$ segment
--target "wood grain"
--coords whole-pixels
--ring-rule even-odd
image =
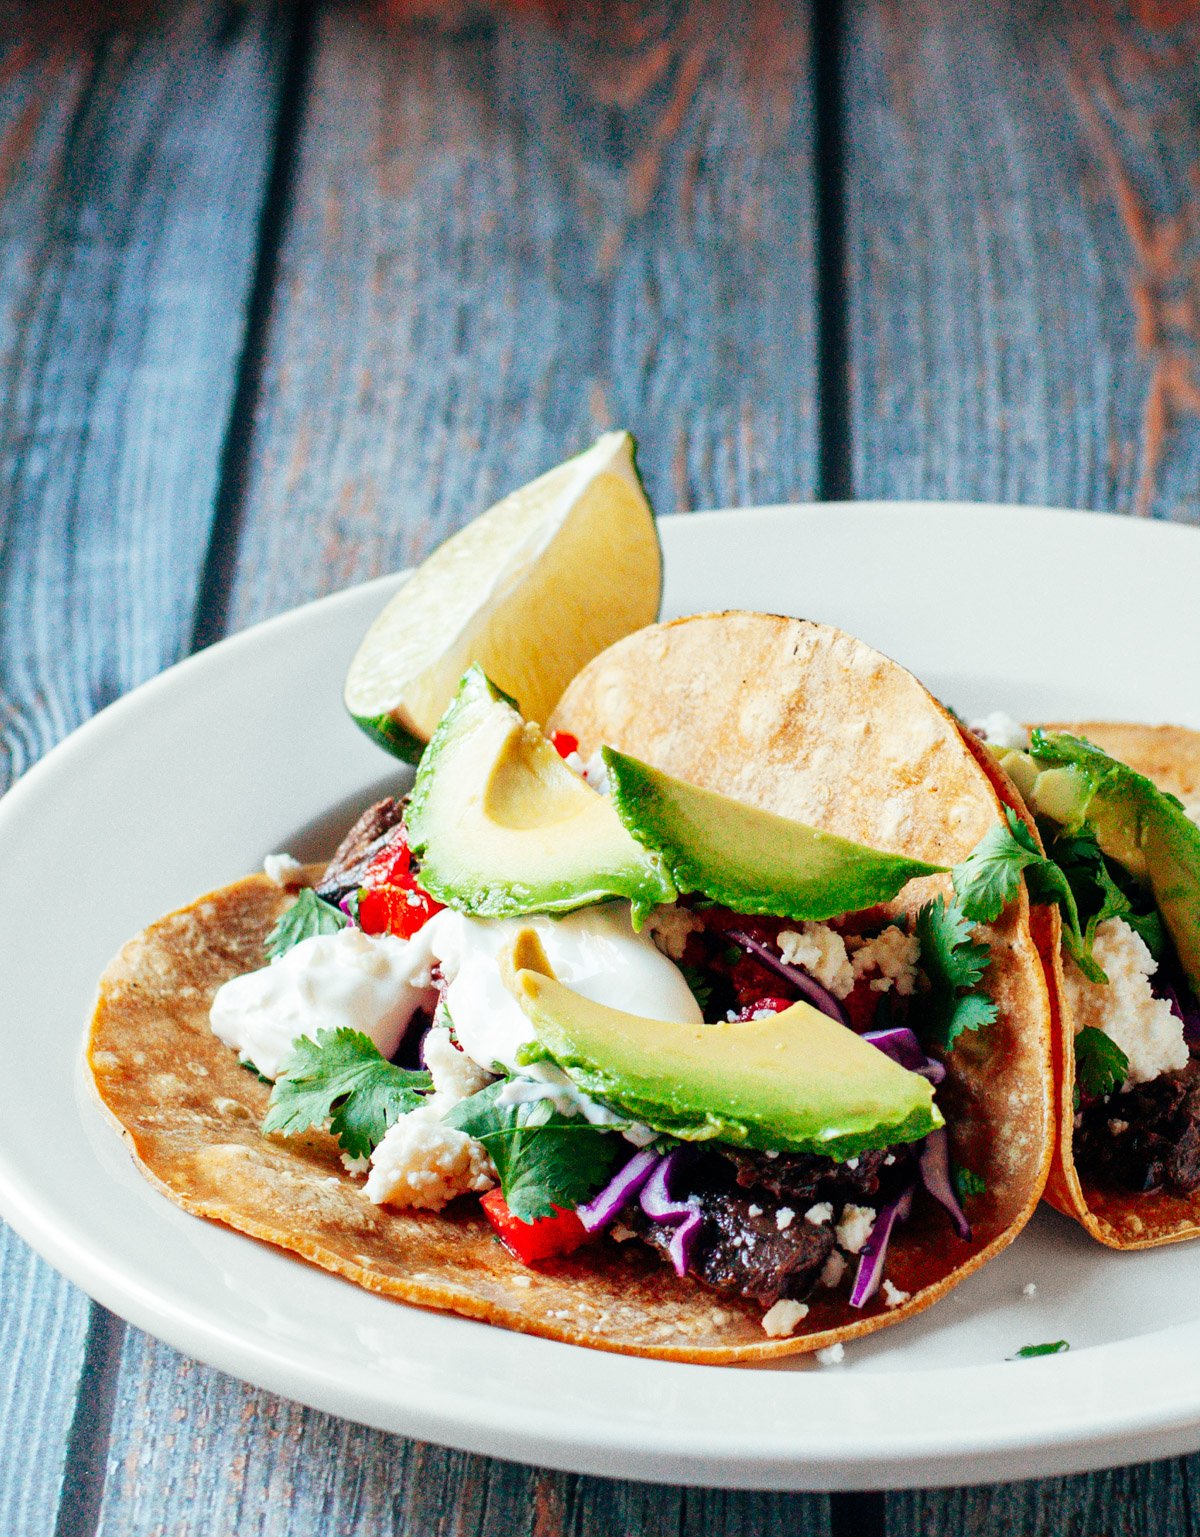
[[[1196,1474],[1200,1459],[1172,1460],[1064,1479],[1039,1480],[981,1488],[895,1494],[888,1496],[886,1537],[1028,1537],[1189,1537],[1200,1529],[1194,1506]]]
[[[100,21],[72,6],[0,9],[0,790],[92,711],[178,657],[188,646],[198,574],[204,558],[255,250],[259,207],[268,159],[273,75],[282,37],[268,5],[254,4],[239,15],[218,2],[168,7],[113,5]],[[88,1301],[0,1228],[0,1532],[35,1535],[53,1531],[68,1444],[85,1453],[94,1417],[103,1413],[106,1322],[90,1330]],[[88,1493],[68,1481],[68,1504],[85,1512]],[[76,1391],[85,1372],[86,1400],[76,1407]]]
[[[1060,503],[1200,521],[1200,320],[1196,288],[1200,247],[1200,16],[1194,7],[1070,0],[1061,7],[1023,0],[982,8],[963,0],[874,1],[846,9],[847,232],[853,481],[858,496],[962,497]]]
[[[663,512],[717,503],[810,497],[815,479],[815,326],[807,32],[802,8],[721,0],[689,6],[623,3],[572,7],[566,31],[532,6],[478,6],[417,22],[359,5],[323,12],[265,365],[230,618],[233,627],[416,558],[499,496],[618,423],[636,432],[650,496]]]
[[[483,1534],[507,1537],[737,1537],[825,1537],[829,1530],[824,1497],[684,1490],[557,1474],[396,1438],[303,1408],[199,1366],[134,1331],[128,1332],[99,1532],[102,1537],[236,1533],[238,1537],[292,1537],[333,1534],[339,1537],[422,1537]]]

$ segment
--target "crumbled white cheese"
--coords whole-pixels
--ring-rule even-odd
[[[852,958],[852,969],[856,980],[876,970],[880,975],[872,977],[869,985],[873,991],[886,992],[894,988],[899,996],[909,996],[914,992],[917,984],[920,947],[919,938],[907,933],[897,925],[888,925],[876,937],[868,940],[856,950]]]
[[[370,1158],[366,1155],[352,1155],[343,1151],[339,1154],[341,1163],[348,1173],[353,1175],[366,1174],[370,1164]]]
[[[779,1231],[785,1231],[791,1224],[795,1215],[794,1209],[784,1206],[778,1209],[776,1213],[776,1226]]]
[[[601,795],[607,795],[609,791],[607,768],[602,755],[602,750],[597,749],[588,760],[583,770],[583,775],[587,783]]]
[[[443,1110],[473,1094],[493,1080],[492,1076],[455,1046],[448,1028],[441,1025],[434,1025],[425,1036],[422,1050],[425,1064],[431,1075],[434,1089]]]
[[[617,1221],[609,1228],[609,1235],[615,1242],[622,1243],[630,1241],[637,1236],[636,1232],[621,1222]]]
[[[302,883],[298,878],[303,873],[304,865],[288,852],[268,854],[263,861],[264,874],[276,885],[285,889],[294,888]]]
[[[532,1284],[531,1278],[526,1275],[515,1275],[509,1278],[510,1285],[524,1289],[530,1288]]]
[[[399,1117],[373,1152],[365,1193],[376,1204],[439,1210],[461,1193],[487,1190],[495,1183],[495,1171],[483,1145],[440,1120],[439,1107],[431,1103]]]
[[[690,909],[673,904],[667,904],[655,908],[646,920],[645,929],[661,952],[670,959],[677,962],[682,959],[689,935],[703,927],[701,918]]]
[[[884,1278],[882,1285],[886,1307],[891,1308],[899,1307],[910,1299],[911,1293],[896,1287],[890,1279]]]
[[[1076,1032],[1088,1026],[1100,1029],[1122,1048],[1129,1060],[1128,1085],[1149,1082],[1167,1071],[1183,1069],[1189,1061],[1189,1051],[1183,1035],[1183,1023],[1165,999],[1154,997],[1149,979],[1157,971],[1157,963],[1142,939],[1122,918],[1110,918],[1097,927],[1094,945],[1095,958],[1109,978],[1108,985],[1091,983],[1068,957],[1064,971],[1066,991]]]
[[[1025,1284],[1022,1290],[1022,1295],[1027,1298],[1032,1298],[1036,1296],[1038,1289],[1036,1283],[1029,1282]]]
[[[835,1288],[840,1284],[848,1268],[846,1259],[838,1250],[834,1249],[829,1254],[822,1269],[819,1279],[821,1285],[828,1288]]]
[[[846,1160],[846,1168],[852,1170],[858,1169],[859,1164],[859,1157],[852,1157]]]
[[[854,972],[843,937],[826,923],[805,922],[801,930],[781,929],[777,941],[784,963],[803,968],[839,999],[847,997],[854,984]]]
[[[748,1208],[748,1215],[751,1217],[757,1217],[762,1215],[762,1208],[756,1204],[751,1204]]]
[[[850,1254],[859,1254],[869,1238],[875,1222],[876,1212],[870,1207],[847,1204],[843,1209],[841,1218],[835,1230],[839,1247]]]
[[[806,1211],[805,1220],[811,1224],[819,1226],[831,1221],[833,1213],[832,1202],[825,1201],[815,1204]]]
[[[845,1356],[845,1349],[843,1343],[839,1341],[816,1352],[816,1360],[823,1366],[837,1366],[843,1364]]]
[[[799,1323],[807,1316],[809,1309],[807,1305],[790,1299],[782,1299],[773,1305],[763,1317],[762,1326],[767,1335],[773,1338],[779,1338],[791,1335]]]
[[[1028,729],[1004,711],[996,710],[984,716],[969,721],[969,730],[993,746],[1020,749],[1028,749],[1030,736]]]
[[[1129,1129],[1129,1122],[1116,1118],[1108,1119],[1108,1130],[1115,1136],[1121,1135]]]

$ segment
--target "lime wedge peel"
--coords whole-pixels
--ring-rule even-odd
[[[368,630],[346,676],[345,703],[358,725],[395,756],[415,763],[468,667],[476,663],[519,704],[527,718],[544,722],[567,683],[591,659],[619,639],[657,619],[661,599],[662,563],[656,523],[636,469],[633,438],[626,432],[610,432],[585,451],[503,499],[436,549],[411,575]]]

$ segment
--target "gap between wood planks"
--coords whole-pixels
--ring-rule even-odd
[[[252,444],[253,420],[259,392],[280,249],[290,209],[315,31],[315,0],[298,0],[292,11],[291,31],[279,93],[275,147],[259,229],[257,260],[246,310],[246,327],[220,466],[213,522],[196,603],[190,650],[200,650],[225,635]],[[818,434],[817,496],[826,501],[852,496],[847,333],[845,321],[845,218],[841,48],[843,35],[842,0],[813,0],[814,188],[816,239]],[[100,1306],[93,1303],[77,1405],[70,1432],[55,1537],[92,1537],[99,1524],[125,1325]],[[830,1495],[829,1537],[882,1537],[886,1529],[886,1498],[877,1492]]]

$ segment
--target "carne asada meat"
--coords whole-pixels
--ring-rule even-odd
[[[404,813],[404,803],[389,797],[376,803],[366,810],[354,824],[339,845],[315,889],[318,896],[336,905],[344,897],[358,888],[367,866],[402,822]]]
[[[1073,1137],[1074,1159],[1079,1170],[1099,1183],[1140,1193],[1164,1189],[1187,1195],[1200,1188],[1200,1062],[1194,1057],[1185,1068],[1093,1102],[1083,1108]]]
[[[772,1158],[765,1152],[730,1148],[722,1150],[735,1167],[737,1185],[748,1188],[759,1188],[793,1206],[800,1202],[808,1205],[827,1199],[861,1204],[877,1197],[884,1170],[894,1168],[905,1154],[903,1148],[892,1154],[886,1149],[864,1152],[850,1165],[812,1154],[782,1152]]]

